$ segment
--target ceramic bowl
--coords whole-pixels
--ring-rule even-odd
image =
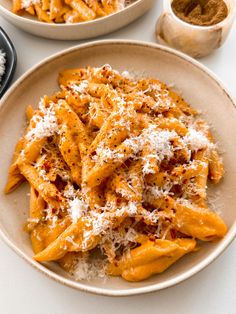
[[[118,12],[101,18],[86,22],[70,24],[55,24],[40,22],[36,18],[28,16],[21,16],[11,13],[11,0],[1,0],[0,7],[0,14],[11,23],[17,27],[25,31],[35,35],[47,38],[61,40],[80,40],[100,36],[114,31],[130,23],[148,11],[156,0],[137,0]]]
[[[45,60],[27,72],[10,88],[1,101],[0,114],[0,142],[1,152],[0,167],[1,171],[0,190],[0,233],[3,238],[12,249],[34,267],[53,279],[61,283],[74,288],[99,294],[114,296],[141,294],[162,289],[176,284],[195,274],[212,262],[219,254],[223,252],[236,235],[236,212],[234,208],[236,201],[235,187],[236,177],[236,147],[233,142],[236,132],[236,108],[232,97],[217,78],[208,70],[196,61],[172,49],[152,44],[133,41],[114,41],[109,40],[80,45],[59,53]],[[192,106],[203,111],[203,116],[211,123],[216,138],[224,154],[226,173],[224,180],[216,188],[210,187],[208,192],[215,196],[215,203],[216,209],[221,211],[222,216],[229,228],[227,235],[220,242],[203,244],[201,250],[184,257],[163,273],[152,277],[142,282],[134,283],[127,282],[119,278],[111,278],[104,282],[96,280],[90,281],[75,281],[58,266],[54,263],[40,264],[32,259],[33,254],[28,235],[22,231],[22,227],[28,215],[29,189],[27,184],[23,185],[10,195],[4,195],[2,191],[7,177],[7,171],[16,142],[23,130],[25,123],[25,109],[28,104],[37,104],[42,95],[51,94],[57,90],[57,75],[61,69],[90,66],[98,67],[108,63],[120,71],[127,70],[131,73],[142,77],[152,76],[174,86]]]
[[[17,61],[17,57],[15,49],[10,39],[3,29],[0,26],[0,49],[6,54],[5,73],[2,77],[2,79],[0,85],[0,98],[1,98],[9,86],[13,78],[15,71]]]

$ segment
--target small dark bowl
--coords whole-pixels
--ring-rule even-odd
[[[17,57],[15,49],[11,41],[7,35],[1,27],[0,28],[0,50],[1,50],[6,53],[5,73],[3,74],[2,79],[0,83],[0,98],[1,98],[7,89],[13,77],[15,70],[17,61]]]

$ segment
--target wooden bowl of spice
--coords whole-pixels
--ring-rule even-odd
[[[236,7],[235,0],[164,0],[164,10],[157,22],[156,30],[156,34],[158,42],[172,47],[182,51],[196,58],[199,58],[207,55],[222,45],[227,37],[234,21]]]

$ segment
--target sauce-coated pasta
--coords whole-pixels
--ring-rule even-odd
[[[155,79],[135,79],[130,77],[126,71],[121,74],[107,65],[100,68],[91,67],[65,70],[59,73],[59,82],[60,90],[52,96],[44,96],[40,101],[38,108],[34,110],[30,105],[26,110],[28,125],[25,135],[20,139],[16,147],[5,191],[9,193],[26,179],[31,186],[30,213],[27,225],[35,255],[34,259],[40,262],[57,261],[60,265],[80,279],[90,279],[92,270],[96,266],[96,275],[101,276],[102,272],[114,276],[120,276],[129,281],[138,281],[164,271],[184,255],[196,250],[198,241],[217,241],[226,234],[227,228],[222,219],[207,207],[207,187],[208,179],[217,184],[223,176],[224,169],[211,133],[206,122],[199,118],[198,112],[187,104],[179,95],[168,89],[166,85]]]
[[[28,14],[36,17],[39,21],[49,23],[77,23],[82,22],[89,21],[109,15],[118,12],[124,8],[126,4],[135,1],[117,0],[12,0],[12,12],[20,15],[24,14]]]

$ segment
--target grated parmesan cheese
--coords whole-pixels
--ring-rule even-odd
[[[112,217],[116,218],[116,219],[125,215],[125,214],[130,217],[136,216],[137,212],[137,207],[135,203],[129,201],[128,205],[123,206],[120,208],[116,208],[115,211],[114,211],[110,213],[111,208],[113,207],[112,204],[109,204],[104,207],[102,213],[92,210],[88,213],[87,218],[92,227],[90,230],[84,232],[84,237],[82,245],[82,249],[86,249],[88,242],[91,238],[91,236],[98,236],[96,235],[104,236],[107,232],[112,226],[113,225],[113,221]],[[79,213],[80,215],[80,210]]]
[[[40,4],[41,0],[21,0],[21,7],[22,9],[26,9],[33,5],[38,4]]]
[[[107,278],[106,271],[106,267],[107,263],[106,260],[95,258],[94,259],[86,257],[81,257],[83,258],[79,258],[78,262],[77,262],[72,274],[76,280],[85,280],[89,281],[95,279],[101,279],[105,280]]]
[[[206,136],[201,132],[196,130],[193,128],[189,128],[189,132],[187,134],[183,139],[184,143],[189,147],[191,151],[197,151],[204,148],[210,148],[214,146],[214,144],[210,143]]]
[[[63,194],[65,195],[63,196],[70,200],[72,199],[73,200],[76,196],[76,192],[72,184],[70,183],[68,183],[65,189]]]
[[[57,133],[59,133],[59,130],[57,120],[54,109],[53,108],[53,104],[51,104],[47,109],[44,105],[44,101],[42,99],[39,106],[41,112],[42,112],[43,116],[38,115],[34,115],[32,119],[35,123],[35,128],[33,128],[26,134],[26,138],[30,139],[35,138],[39,139],[42,138],[51,136]]]
[[[48,182],[50,181],[46,174],[46,171],[44,169],[41,169],[39,170],[38,171],[39,176],[45,181]]]
[[[170,143],[171,140],[177,137],[177,135],[175,131],[160,130],[156,130],[154,126],[150,126],[148,129],[144,130],[143,135],[144,139],[150,146],[151,150],[156,152],[156,157],[159,162],[166,158],[169,159],[173,156],[173,148],[171,144]]]
[[[220,216],[222,215],[222,210],[224,209],[225,205],[224,200],[223,202],[222,192],[218,190],[219,191],[211,190],[210,189],[208,196],[207,201],[211,210]]]
[[[137,206],[137,204],[133,202],[129,202],[126,209],[126,213],[130,216],[128,217],[132,217],[136,215],[138,211]]]
[[[151,125],[140,134],[139,136],[127,139],[124,142],[124,144],[133,149],[133,154],[135,155],[142,150],[145,145],[148,145],[149,149],[154,153],[146,156],[144,160],[143,173],[145,174],[154,173],[150,165],[150,157],[155,159],[160,163],[165,159],[170,159],[173,155],[173,148],[170,141],[177,137],[176,131],[158,130],[155,126]]]
[[[41,219],[35,218],[29,218],[28,217],[27,222],[32,223],[33,223],[37,224],[40,220]]]
[[[1,49],[0,51],[0,84],[1,82],[3,74],[4,76],[5,71],[6,55]],[[1,83],[0,85],[1,87]]]
[[[93,156],[92,159],[97,162],[99,158],[104,161],[113,160],[118,160],[124,157],[124,154],[122,153],[118,153],[115,151],[109,148],[104,146],[104,143],[101,142],[99,146],[97,147],[96,151],[96,155]]]
[[[57,214],[56,216],[54,210],[52,207],[53,206],[48,205],[46,209],[44,211],[46,215],[45,220],[50,222],[51,224],[51,226],[49,227],[53,228],[55,227],[58,220]]]
[[[133,80],[133,76],[127,71],[124,71],[120,74],[125,78],[126,78],[130,80]]]
[[[75,222],[80,218],[86,214],[89,207],[88,204],[81,199],[77,198],[75,198],[69,202],[69,206],[68,211],[71,217],[73,222]]]
[[[100,246],[103,251],[104,249],[104,244],[108,243],[107,242],[111,245],[111,249],[114,253],[122,246],[126,247],[125,248],[131,243],[136,243],[138,234],[132,227],[129,227],[128,231],[123,232],[119,230],[115,230],[110,228],[106,233],[102,239],[100,243]]]
[[[88,85],[88,81],[86,80],[82,80],[84,81],[79,82],[75,84],[75,83],[70,85],[70,86],[72,89],[73,90],[81,94],[85,94],[87,93]]]

